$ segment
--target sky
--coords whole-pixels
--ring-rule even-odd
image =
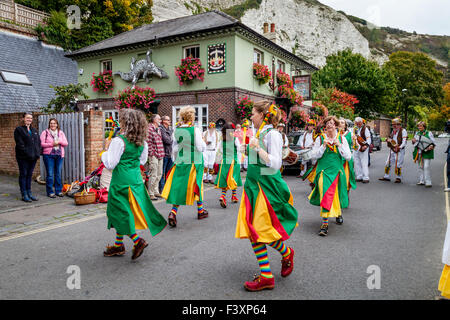
[[[445,35],[450,36],[450,0],[320,0],[318,1],[334,9],[343,11],[347,14],[361,18],[373,23],[378,26],[386,26],[399,29],[410,32],[415,31],[420,34],[441,35]]]

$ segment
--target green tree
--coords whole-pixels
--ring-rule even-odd
[[[74,112],[69,108],[70,103],[79,97],[84,97],[82,98],[87,99],[90,97],[83,93],[83,89],[87,88],[88,84],[71,84],[63,86],[54,86],[50,85],[50,87],[54,89],[56,93],[54,98],[49,102],[47,107],[40,108],[43,113],[51,113],[70,112]]]
[[[373,118],[376,113],[382,113],[393,107],[394,103],[393,96],[396,89],[396,84],[392,73],[379,67],[377,63],[366,59],[360,54],[354,54],[349,48],[336,54],[328,56],[326,60],[326,65],[320,70],[313,74],[312,79],[313,96],[323,88],[336,88],[342,91],[355,96],[360,101],[355,106],[355,115],[365,118]]]
[[[391,54],[388,62],[384,65],[383,69],[393,74],[396,82],[396,89],[395,94],[397,107],[395,111],[402,115],[404,123],[410,118],[408,114],[415,113],[415,106],[419,105],[430,110],[441,107],[444,94],[442,87],[443,73],[436,69],[436,62],[423,53],[417,53],[402,51]],[[408,125],[414,126],[413,122]]]

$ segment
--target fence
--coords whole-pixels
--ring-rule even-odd
[[[44,19],[50,16],[43,12],[26,7],[22,5],[18,4],[11,0],[0,0],[0,20],[7,20],[11,22],[25,27],[32,28],[36,27],[39,24],[44,24]]]
[[[50,118],[56,118],[60,126],[60,128],[65,134],[68,141],[68,145],[65,149],[65,155],[62,172],[62,179],[63,183],[70,183],[77,180],[81,181],[85,176],[85,156],[84,133],[84,116],[82,111],[78,113],[67,113],[47,115],[40,115],[38,119],[39,125],[39,132],[43,132],[48,126]],[[40,170],[41,180],[44,180],[46,175],[45,166],[41,165]]]

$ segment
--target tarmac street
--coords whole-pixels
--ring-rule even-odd
[[[275,278],[275,289],[254,293],[245,291],[243,284],[259,272],[257,261],[248,240],[233,238],[239,204],[229,203],[226,209],[221,208],[218,199],[221,192],[206,185],[204,206],[209,212],[209,219],[197,220],[196,207],[180,207],[177,217],[178,225],[175,229],[168,227],[153,239],[147,230],[138,233],[150,243],[139,260],[131,261],[132,241],[125,237],[126,255],[121,257],[103,257],[104,246],[115,242],[115,231],[106,229],[105,205],[74,206],[70,201],[23,210],[0,212],[0,228],[10,225],[24,225],[16,232],[0,231],[0,299],[180,299],[185,300],[284,299],[288,300],[333,299],[419,299],[432,300],[439,294],[437,287],[443,266],[441,258],[447,220],[446,195],[443,191],[447,139],[437,139],[438,143],[432,163],[433,188],[417,186],[417,164],[412,163],[412,143],[408,140],[402,184],[378,181],[383,174],[388,149],[384,143],[382,150],[371,154],[370,184],[358,184],[358,188],[350,192],[350,207],[343,212],[344,224],[339,226],[331,218],[328,237],[317,236],[321,222],[318,207],[311,206],[307,200],[310,190],[309,184],[293,176],[285,177],[294,197],[294,204],[299,213],[299,227],[295,229],[287,243],[295,249],[294,271],[287,279],[280,276],[281,258],[278,252],[268,247],[271,268]],[[167,218],[171,207],[162,200],[155,202],[155,207]],[[239,188],[237,197],[241,198],[243,188]]]

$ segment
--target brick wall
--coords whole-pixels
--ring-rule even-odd
[[[13,175],[19,175],[19,171],[15,155],[15,149],[14,132],[15,128],[23,124],[22,119],[23,113],[14,113],[10,114],[0,114],[0,173],[4,174]],[[33,121],[32,126],[38,130],[38,117],[39,113],[33,113]],[[38,159],[33,175],[34,178],[40,174],[40,162]]]
[[[88,123],[84,125],[84,133],[85,155],[85,170],[87,176],[89,174],[102,163],[99,155],[102,151],[104,147],[104,135],[103,128],[104,124],[103,111],[97,111],[91,110],[83,112],[85,120],[86,118]]]

